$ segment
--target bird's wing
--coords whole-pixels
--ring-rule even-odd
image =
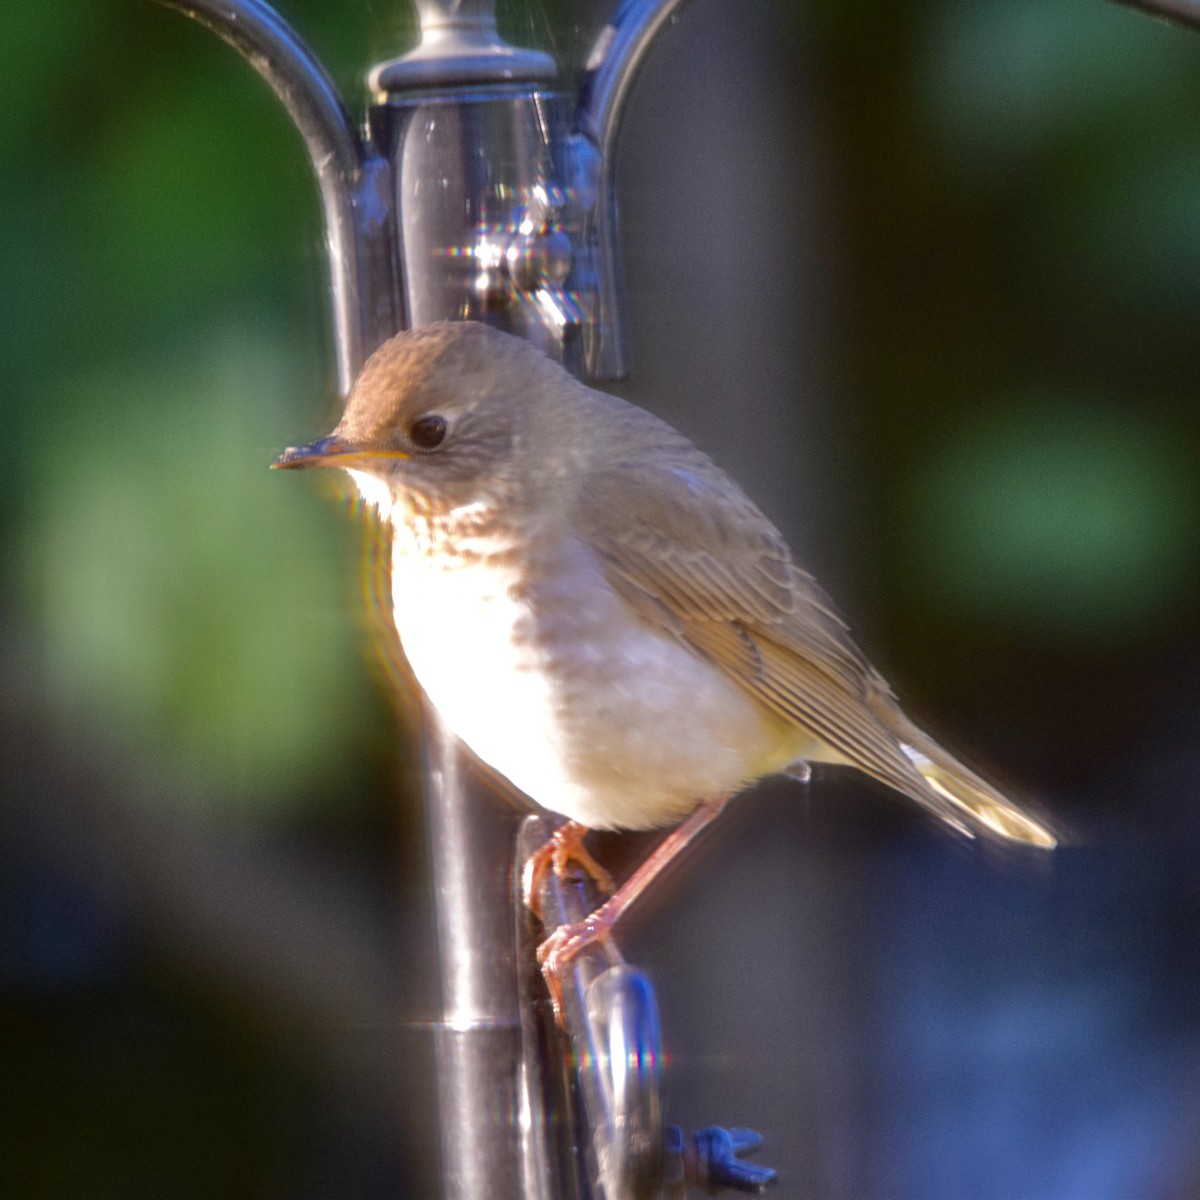
[[[676,635],[695,651],[716,664],[769,709],[811,733],[847,761],[932,808],[961,829],[961,820],[936,798],[881,720],[875,703],[888,689],[852,643],[847,629],[814,579],[795,564],[781,535],[744,495],[706,459],[691,461],[681,454],[677,462],[649,467],[644,462],[611,464],[589,474],[583,484],[574,527],[602,559],[609,581],[645,620]]]

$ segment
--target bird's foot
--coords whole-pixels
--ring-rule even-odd
[[[537,959],[549,992],[556,1020],[560,1026],[565,1028],[563,995],[565,978],[575,957],[589,946],[608,936],[620,912],[612,912],[610,904],[605,904],[580,922],[560,926],[541,943],[537,950]]]
[[[571,871],[572,863],[581,868],[606,896],[614,891],[612,876],[593,857],[582,843],[589,829],[577,822],[569,821],[556,829],[549,839],[528,858],[522,872],[522,892],[525,905],[542,920],[541,890],[547,871],[552,870],[557,878],[564,879]]]

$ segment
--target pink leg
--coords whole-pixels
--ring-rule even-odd
[[[614,895],[582,922],[561,926],[538,947],[537,956],[560,1023],[562,1019],[562,979],[572,960],[584,947],[609,934],[615,924],[658,876],[723,809],[725,800],[705,802],[664,839]]]

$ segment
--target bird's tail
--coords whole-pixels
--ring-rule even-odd
[[[932,795],[914,797],[955,826],[966,831],[982,831],[1010,840],[1050,850],[1056,846],[1057,838],[1046,826],[1023,811],[984,780],[962,764],[918,728],[897,708],[893,708],[888,721],[897,737],[903,752],[924,781]]]

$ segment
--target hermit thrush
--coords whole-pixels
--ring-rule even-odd
[[[760,776],[814,762],[850,764],[907,795],[962,832],[982,831],[1047,849],[1054,835],[949,755],[905,717],[885,682],[860,653],[823,590],[793,559],[782,537],[733,481],[682,435],[643,410],[585,386],[526,342],[471,322],[434,324],[395,336],[370,358],[332,435],[281,455],[276,467],[339,466],[393,530],[393,599],[395,624],[414,674],[445,721],[472,751],[538,804],[570,819],[547,858],[588,860],[579,841],[588,828],[641,830],[684,822],[619,891],[581,926],[560,929],[542,949],[550,985],[571,955],[613,923],[656,873],[732,795]]]

